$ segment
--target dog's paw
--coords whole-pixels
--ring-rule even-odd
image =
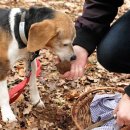
[[[32,101],[32,105],[35,107],[38,107],[45,108],[45,107],[44,103],[40,98],[39,101],[35,102],[37,101],[33,102]]]
[[[2,115],[2,121],[6,122],[7,123],[16,122],[17,121],[16,117],[13,113],[12,110],[10,111],[1,111]]]

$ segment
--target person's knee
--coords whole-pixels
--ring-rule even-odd
[[[99,52],[98,51],[97,56],[98,62],[106,69],[111,72],[115,72],[117,67],[116,58],[112,52],[111,51],[107,51],[103,50]]]

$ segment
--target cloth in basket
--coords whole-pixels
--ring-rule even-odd
[[[96,94],[93,99],[90,105],[90,110],[92,118],[92,120],[94,123],[100,121],[100,120],[104,120],[109,118],[113,116],[113,111],[116,107],[118,103],[121,98],[122,95],[120,93],[116,93],[114,94]],[[113,119],[102,126],[97,128],[92,129],[95,130],[117,130],[118,128],[118,126],[116,126],[115,121],[114,119]]]

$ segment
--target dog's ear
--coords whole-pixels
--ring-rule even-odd
[[[56,28],[54,22],[51,20],[44,20],[44,21],[33,24],[30,29],[29,32],[28,40],[27,45],[27,50],[30,52],[34,52],[43,48],[56,34]]]

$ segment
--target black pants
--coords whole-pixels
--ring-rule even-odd
[[[130,11],[127,12],[127,13],[123,15],[120,19],[116,21],[117,22],[113,24],[109,32],[108,33],[99,45],[98,44],[97,51],[97,56],[98,60],[101,64],[104,67],[108,70],[112,72],[125,73],[130,73]]]

